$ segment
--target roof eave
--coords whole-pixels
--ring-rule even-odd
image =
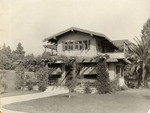
[[[43,42],[50,41],[48,40],[53,39],[57,41],[57,37],[61,35],[70,31],[77,31],[89,34],[89,35],[94,36],[94,35],[99,37],[103,37],[107,40],[117,49],[119,49],[119,47],[118,47],[105,35],[101,33],[97,33],[95,32],[82,29],[74,27],[70,27],[72,28],[67,29],[52,36],[44,39]]]

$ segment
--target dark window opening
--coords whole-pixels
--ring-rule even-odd
[[[90,49],[90,40],[83,40],[85,41],[81,41],[67,42],[63,43],[63,50],[69,50],[67,51],[72,50],[85,50]]]
[[[78,42],[73,43],[75,44],[75,50],[78,50]]]
[[[87,74],[89,75],[84,75],[84,78],[89,79],[96,79],[97,77],[97,75],[95,74]]]
[[[79,41],[79,49],[82,50],[83,48],[82,41]]]
[[[53,85],[57,83],[58,83],[58,79],[62,76],[60,75],[49,75],[49,79],[48,77],[49,81],[49,85]]]
[[[88,45],[87,41],[83,41],[84,45],[84,48],[85,50],[88,49]]]
[[[66,41],[65,44],[65,50],[67,50],[68,46]]]
[[[73,42],[70,42],[70,50],[73,50]]]

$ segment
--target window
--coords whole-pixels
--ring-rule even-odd
[[[90,39],[88,42],[88,49],[90,49]]]
[[[69,49],[68,48],[68,45],[66,41],[65,43],[65,50]]]
[[[82,41],[79,41],[79,49],[82,50],[83,49],[83,45]]]
[[[75,50],[89,50],[90,48],[90,40],[85,40],[83,41],[76,41],[72,42],[74,41],[66,42],[64,42],[66,43],[62,42],[63,44],[63,49],[64,51],[68,50],[66,51]]]
[[[85,50],[89,48],[88,47],[87,40],[84,40],[83,42],[84,48]]]
[[[73,50],[73,42],[70,42],[70,50]]]
[[[76,42],[78,41],[74,42],[74,46],[75,50],[78,50],[78,42]]]

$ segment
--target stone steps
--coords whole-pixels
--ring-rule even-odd
[[[85,93],[85,90],[86,86],[77,86],[74,90],[75,92],[80,93]],[[92,94],[97,93],[97,89],[94,87],[90,87],[91,92]]]
[[[69,91],[67,87],[63,86],[48,86],[46,90],[43,92],[57,92],[68,93]]]

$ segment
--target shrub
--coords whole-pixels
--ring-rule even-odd
[[[1,74],[0,77],[0,94],[3,93],[4,93],[4,92],[8,87],[7,82],[6,84],[7,79],[6,75]]]
[[[48,81],[49,73],[48,67],[44,67],[42,68],[38,68],[40,69],[36,72],[37,76],[37,80],[40,92],[41,91],[45,91],[48,85]]]
[[[25,73],[24,75],[25,71],[23,64],[24,63],[20,63],[16,68],[15,70],[16,72],[16,89],[20,89],[24,87],[25,85]]]
[[[28,87],[28,90],[33,90],[33,82],[31,80],[28,82],[26,82],[26,86]]]
[[[90,94],[92,91],[90,88],[89,84],[86,85],[88,86],[86,86],[84,91],[85,91],[86,94]]]
[[[124,85],[120,87],[122,91],[123,90],[128,90],[128,87],[125,85]]]
[[[115,92],[120,90],[120,87],[118,83],[119,82],[119,78],[117,76],[116,79],[110,82],[111,92]]]
[[[120,87],[119,80],[119,76],[115,78],[115,80],[110,82],[111,90],[113,92],[119,91],[122,90],[127,90],[129,88],[125,85],[127,84],[125,84],[121,86]]]
[[[25,85],[28,89],[29,90],[33,90],[33,86],[36,85],[37,81],[35,74],[34,76],[31,72],[25,75]]]

